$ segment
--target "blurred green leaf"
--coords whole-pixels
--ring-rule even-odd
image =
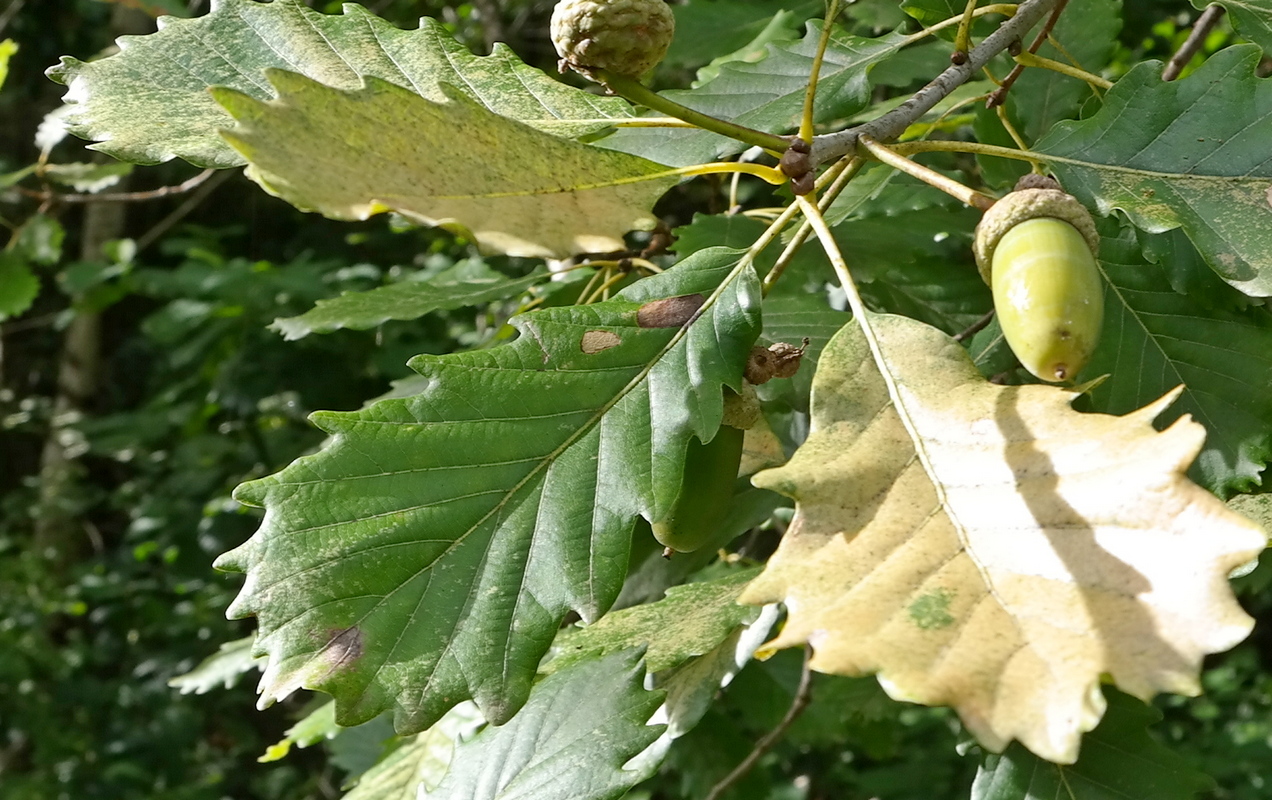
[[[510,278],[490,268],[482,260],[465,260],[427,279],[402,281],[363,292],[347,292],[336,298],[318,301],[315,308],[299,316],[277,319],[270,327],[279,332],[288,340],[300,339],[311,333],[325,333],[344,328],[363,330],[371,328],[390,320],[411,320],[440,309],[451,309],[477,305],[511,297],[546,279],[546,274],[539,272],[520,278]]]
[[[0,320],[20,315],[30,307],[39,293],[40,283],[38,279],[24,260],[12,251],[0,251]]]
[[[1012,743],[1002,755],[986,754],[971,791],[971,800],[1187,800],[1213,787],[1213,781],[1193,768],[1186,759],[1159,744],[1148,734],[1147,727],[1162,718],[1160,712],[1112,688],[1105,688],[1108,709],[1098,727],[1084,736],[1079,760],[1071,765],[1052,764],[1040,759],[1018,743]]]
[[[118,184],[121,179],[132,172],[133,165],[121,162],[89,163],[76,163],[48,164],[41,171],[41,175],[55,183],[72,188],[75,192],[90,193],[97,193]]]
[[[222,644],[216,653],[208,657],[193,670],[170,679],[168,685],[179,690],[183,694],[191,693],[203,694],[217,688],[231,688],[240,681],[242,675],[254,669],[264,669],[264,659],[252,656],[251,651],[255,636],[250,636]]]

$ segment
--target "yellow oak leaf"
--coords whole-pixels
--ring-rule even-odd
[[[752,482],[797,499],[797,516],[765,570],[742,594],[742,603],[785,602],[788,622],[769,648],[811,643],[814,670],[845,675],[875,674],[894,699],[953,707],[984,746],[997,752],[1016,739],[1050,762],[1075,762],[1082,733],[1095,727],[1104,711],[1101,678],[1144,700],[1162,691],[1196,695],[1201,658],[1236,645],[1253,627],[1226,584],[1229,571],[1253,559],[1268,541],[1263,531],[1184,476],[1204,441],[1204,428],[1185,416],[1160,433],[1151,424],[1177,393],[1124,416],[1077,413],[1069,406],[1080,392],[1053,386],[1004,387],[987,383],[952,338],[908,318],[871,314],[879,359],[855,322],[841,330],[823,352],[813,386],[811,434],[787,465],[759,473]]]

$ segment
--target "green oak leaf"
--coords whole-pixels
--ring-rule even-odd
[[[476,57],[451,37],[441,22],[425,17],[417,30],[403,31],[353,3],[345,4],[343,16],[319,14],[297,0],[264,3],[251,0],[216,0],[209,15],[194,19],[160,18],[157,34],[121,37],[119,54],[88,63],[67,56],[46,74],[69,87],[66,100],[73,110],[67,122],[73,134],[96,141],[95,148],[124,161],[152,164],[178,157],[202,167],[234,167],[245,162],[217,133],[233,121],[206,91],[212,87],[230,87],[263,101],[272,97],[264,70],[287,69],[334,88],[356,90],[368,76],[385,80],[433,102],[445,101],[442,85],[447,83],[493,113],[515,119],[549,133],[573,138],[593,133],[632,113],[624,100],[599,96],[564,85],[522,62],[502,43],[488,57]]]
[[[1193,296],[1180,294],[1172,289],[1168,265],[1146,262],[1134,231],[1124,230],[1114,236],[1107,235],[1111,226],[1105,225],[1098,265],[1105,281],[1104,324],[1098,348],[1080,377],[1084,380],[1107,374],[1111,376],[1089,393],[1094,410],[1119,415],[1129,412],[1182,383],[1185,387],[1178,400],[1161,415],[1160,425],[1189,413],[1207,429],[1206,442],[1190,473],[1199,483],[1222,496],[1258,487],[1263,466],[1272,452],[1269,424],[1272,419],[1272,396],[1265,388],[1272,384],[1272,313],[1260,306],[1239,310],[1211,307]]]
[[[437,311],[477,305],[517,295],[548,277],[542,271],[519,278],[511,278],[488,267],[483,260],[464,260],[454,266],[426,279],[402,281],[361,292],[346,292],[335,298],[318,301],[314,309],[297,316],[276,319],[270,327],[279,332],[288,340],[300,339],[311,333],[325,333],[344,328],[363,330],[375,327],[389,320],[410,320]]]
[[[246,544],[220,557],[217,567],[247,572],[247,581],[228,613],[258,618],[257,651],[270,656],[261,684],[264,704],[304,686],[335,695],[340,725],[356,725],[391,707],[399,733],[427,728],[452,706],[471,697],[490,721],[503,724],[525,703],[535,671],[565,615],[572,610],[591,623],[612,606],[625,576],[634,518],[661,519],[679,493],[688,440],[713,438],[722,418],[724,385],[740,390],[742,369],[759,327],[759,282],[739,251],[712,249],[694,255],[663,274],[644,279],[602,304],[537,310],[512,319],[521,336],[506,346],[444,356],[417,356],[410,364],[427,382],[417,396],[380,401],[354,413],[319,412],[312,420],[332,437],[321,453],[301,458],[274,476],[239,486],[237,500],[267,508],[261,528]]]
[[[1272,52],[1272,3],[1267,0],[1214,0],[1226,9],[1232,20],[1236,31],[1258,45],[1266,52]],[[1191,0],[1194,7],[1198,9],[1204,9],[1210,4],[1209,0]]]
[[[971,800],[1187,800],[1213,787],[1213,781],[1191,767],[1183,757],[1157,743],[1147,732],[1148,726],[1161,719],[1161,713],[1130,696],[1106,686],[1107,710],[1099,726],[1084,736],[1079,760],[1070,766],[1046,762],[1018,743],[1011,744],[1003,754],[985,754],[971,791]]]
[[[240,124],[222,134],[250,163],[248,174],[266,189],[302,209],[317,211],[335,219],[362,219],[390,209],[417,221],[463,231],[488,250],[529,257],[558,257],[581,252],[605,252],[623,248],[622,235],[635,228],[652,228],[656,221],[648,209],[678,178],[664,167],[644,159],[597,148],[547,134],[493,113],[452,88],[443,87],[450,100],[438,104],[381,79],[367,78],[365,88],[351,91],[331,88],[294,72],[266,71],[279,97],[266,103],[232,89],[212,89],[212,94]]]
[[[1160,62],[1138,64],[1107,93],[1103,108],[1087,120],[1059,123],[1036,147],[1068,191],[1106,215],[1120,208],[1138,228],[1161,233],[1181,226],[1214,271],[1231,284],[1251,296],[1272,296],[1272,101],[1272,81],[1254,77],[1262,53],[1254,46],[1240,45],[1222,49],[1186,79],[1162,82]]]
[[[690,108],[759,130],[781,134],[797,128],[811,68],[820,37],[821,22],[810,22],[805,36],[799,42],[769,45],[768,56],[757,62],[736,61],[721,65],[719,76],[692,90],[670,90],[659,93]],[[837,29],[832,34],[822,63],[817,96],[817,121],[830,122],[856,113],[868,105],[872,94],[867,73],[913,40],[895,32],[875,39],[856,37]],[[651,158],[675,166],[685,166],[712,160],[718,156],[742,151],[747,145],[714,133],[692,129],[629,128],[620,130],[599,142],[602,146]]]
[[[544,668],[548,673],[557,672],[580,660],[600,654],[608,654],[636,646],[646,646],[645,658],[648,671],[659,672],[677,666],[692,658],[707,653],[729,637],[738,627],[753,621],[759,616],[760,608],[737,605],[736,599],[746,584],[759,573],[758,568],[740,570],[722,579],[671,587],[663,600],[612,612],[596,623],[581,629],[568,630],[558,637],[554,647],[558,654]]]
[[[1006,97],[1005,111],[1027,144],[1036,142],[1060,120],[1077,119],[1084,104],[1099,96],[1094,89],[1079,79],[1049,69],[1026,69]],[[1039,55],[1066,63],[1074,62],[1090,73],[1100,74],[1113,56],[1122,24],[1122,0],[1070,0],[1051,34],[1064,48],[1063,53],[1049,41],[1042,45]],[[1007,190],[1030,168],[1026,162],[978,154],[977,159],[988,183]],[[982,143],[1016,147],[995,111],[979,105],[975,115],[976,138]]]
[[[498,727],[489,727],[456,748],[449,773],[435,790],[420,793],[420,800],[606,800],[620,797],[646,776],[643,770],[624,769],[624,765],[657,739],[664,726],[646,724],[663,699],[663,692],[644,689],[645,669],[638,650],[627,650],[601,658],[584,660],[545,678],[535,687],[525,707],[511,721]]]
[[[793,3],[789,0],[690,0],[684,3],[671,5],[676,19],[676,34],[659,68],[697,69],[714,59],[727,56],[741,50],[756,39],[778,16],[796,25],[822,13],[825,6],[815,0],[801,0]]]

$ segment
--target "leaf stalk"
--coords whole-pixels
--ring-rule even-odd
[[[858,148],[877,160],[914,177],[952,196],[966,204],[984,211],[994,204],[995,199],[942,174],[898,154],[891,149],[867,135],[862,135],[858,137]]]
[[[619,75],[608,70],[597,70],[596,74],[604,85],[627,100],[707,130],[780,154],[788,147],[789,139],[759,131],[714,117],[684,106],[654,92],[631,76]]]

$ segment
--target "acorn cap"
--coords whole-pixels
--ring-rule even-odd
[[[986,212],[977,227],[973,249],[980,273],[986,284],[992,285],[991,278],[993,252],[1004,234],[1014,226],[1032,218],[1045,217],[1058,219],[1070,224],[1081,233],[1093,255],[1098,257],[1099,239],[1094,220],[1085,207],[1072,196],[1062,190],[1054,180],[1040,176],[1025,176],[1017,185],[1016,189],[998,201]]]
[[[561,71],[568,67],[594,80],[593,70],[604,69],[617,74],[638,77],[649,71],[662,60],[674,36],[675,19],[670,6],[663,0],[561,0],[554,8],[550,24],[551,37],[561,61]]]

